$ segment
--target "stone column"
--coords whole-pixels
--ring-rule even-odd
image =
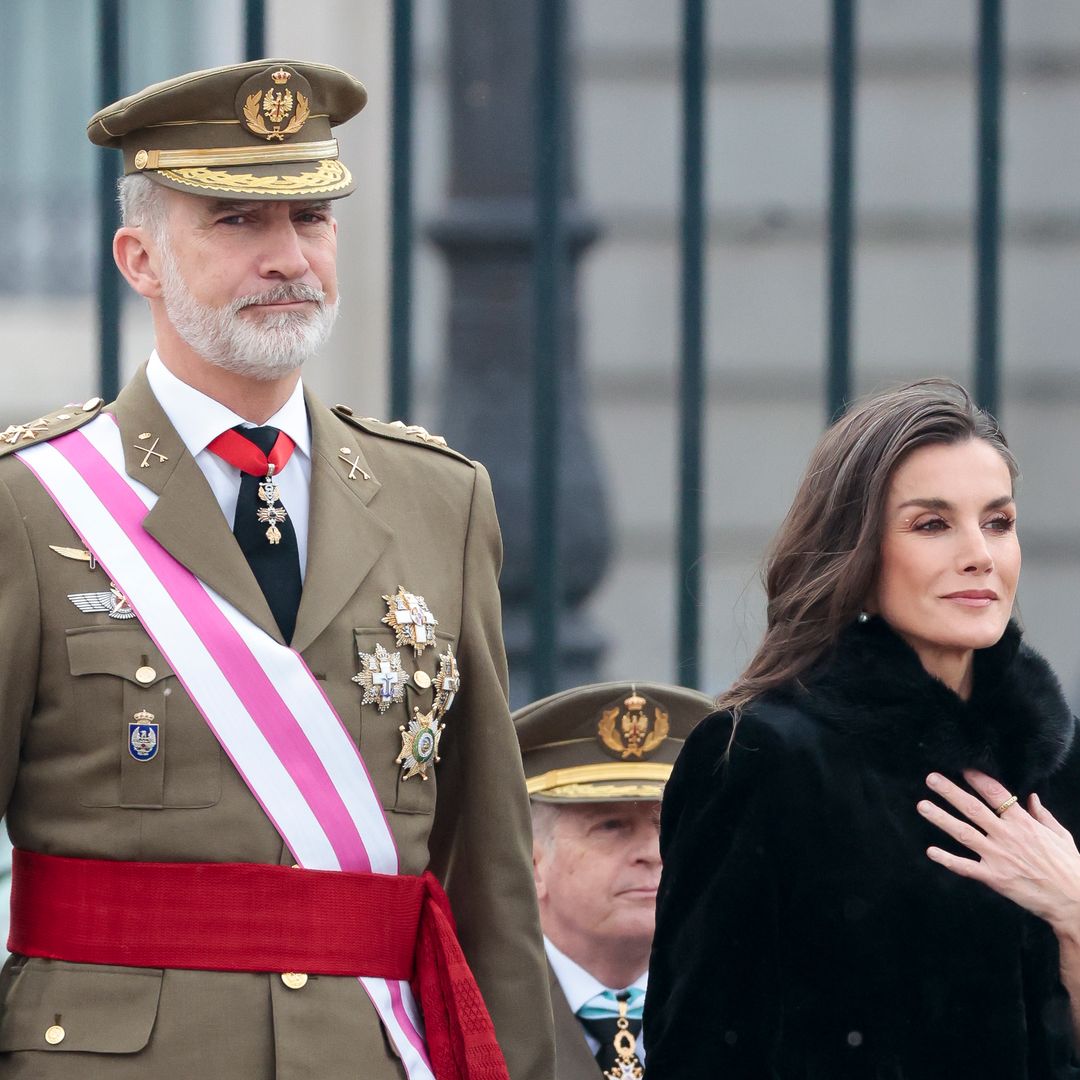
[[[504,536],[505,560],[501,583],[513,705],[531,700],[529,609],[533,594],[531,579],[531,401],[532,267],[535,209],[533,198],[533,83],[536,17],[532,0],[449,0],[450,167],[448,201],[443,215],[429,226],[430,235],[443,251],[450,268],[448,359],[441,396],[440,428],[452,445],[485,463],[491,473]],[[599,231],[575,199],[571,125],[568,129],[564,214],[566,243],[561,312],[561,459],[559,494],[561,584],[559,682],[563,688],[596,680],[603,642],[582,609],[606,569],[610,543],[604,484],[589,427],[586,393],[577,358],[577,264]]]

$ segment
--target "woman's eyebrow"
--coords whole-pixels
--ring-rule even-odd
[[[917,497],[907,500],[898,506],[898,510],[914,506],[932,510],[949,511],[955,509],[954,505],[947,500],[939,498],[923,498]],[[1014,499],[1010,493],[994,499],[985,505],[984,511],[997,509],[1013,503]]]

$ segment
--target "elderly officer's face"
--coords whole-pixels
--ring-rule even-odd
[[[273,378],[295,369],[320,347],[328,335],[337,310],[336,225],[327,202],[230,202],[166,190],[168,212],[166,238],[161,255],[162,292],[167,314],[174,327],[193,349],[211,363],[252,377]]]
[[[627,803],[579,804],[560,808],[547,836],[538,836],[534,848],[534,871],[544,933],[564,952],[576,959],[589,954],[601,940],[638,949],[651,943],[655,924],[655,904],[661,869],[658,834],[659,804],[655,802],[631,802]]]

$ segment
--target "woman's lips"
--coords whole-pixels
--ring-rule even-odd
[[[969,607],[983,608],[998,600],[997,594],[990,590],[967,590],[945,595],[944,599]]]

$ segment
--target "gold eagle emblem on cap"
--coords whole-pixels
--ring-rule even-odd
[[[244,119],[249,130],[267,139],[281,141],[301,130],[308,118],[310,111],[310,100],[298,87],[295,93],[287,84],[295,77],[293,73],[282,67],[269,74],[272,85],[261,84],[245,96],[243,110]]]
[[[622,706],[602,711],[598,729],[598,737],[607,748],[620,755],[622,759],[641,758],[655,750],[668,736],[670,728],[669,714],[658,707],[654,707],[652,717],[647,712],[648,701],[633,690],[631,695],[625,699]]]

